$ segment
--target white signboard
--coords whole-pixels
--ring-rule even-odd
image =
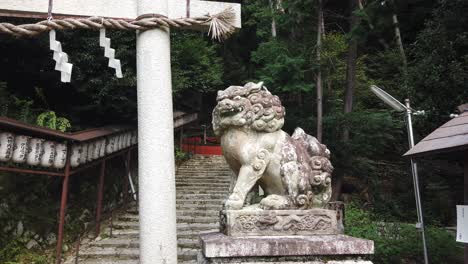
[[[457,228],[456,241],[459,242],[468,243],[468,205],[457,205]]]

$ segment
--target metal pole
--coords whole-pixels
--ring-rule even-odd
[[[207,131],[206,132],[207,127],[208,126],[204,125],[202,126],[204,131],[203,134],[203,141],[204,145],[206,145]]]
[[[417,164],[412,158],[411,161],[411,167],[413,179],[414,188],[418,221],[416,225],[417,228],[420,229],[422,235],[424,258],[424,264],[428,264],[428,257],[424,225],[422,208],[420,196],[419,179],[418,173]],[[412,123],[412,111],[410,107],[410,103],[409,99],[406,99],[405,102],[407,108],[406,115],[409,145],[410,149],[414,147],[414,139]]]
[[[129,180],[128,176],[130,173],[130,150],[129,150],[126,156],[125,158],[124,156],[124,164],[125,170],[124,177],[123,196],[123,200],[124,206],[127,206],[128,198],[128,190]]]
[[[137,195],[134,184],[132,179],[131,166],[131,162],[130,153],[128,153],[126,165],[127,167],[126,184],[125,188],[124,188],[127,193],[128,193],[128,185],[130,185],[130,190],[134,201],[137,201]],[[126,205],[126,202],[125,203]]]
[[[100,175],[99,183],[98,188],[97,207],[96,210],[96,222],[95,237],[99,236],[100,230],[101,214],[102,206],[103,194],[104,182],[105,172],[106,160],[103,160],[101,164]]]
[[[180,130],[179,139],[179,145],[180,151],[183,151],[183,138],[184,130],[183,125]]]
[[[60,264],[61,262],[62,249],[63,241],[63,234],[65,218],[65,214],[67,203],[68,193],[68,189],[70,173],[70,161],[71,145],[69,144],[68,143],[67,160],[65,168],[64,177],[62,184],[61,202],[60,207],[59,223],[58,232],[57,244],[56,253],[56,264]]]

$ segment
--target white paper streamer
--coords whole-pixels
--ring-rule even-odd
[[[111,40],[108,38],[106,38],[106,30],[107,29],[104,28],[100,29],[100,47],[104,47],[105,51],[104,53],[105,57],[109,58],[109,61],[108,66],[115,69],[117,78],[121,78],[123,77],[122,73],[120,60],[116,59],[115,58],[115,49],[111,49]]]
[[[64,52],[62,50],[61,43],[58,41],[56,41],[56,34],[55,30],[51,30],[49,33],[50,45],[50,49],[54,51],[53,58],[56,62],[55,69],[56,70],[61,72],[61,81],[65,83],[69,83],[71,80],[71,76],[73,65],[69,63],[68,62],[68,55]]]

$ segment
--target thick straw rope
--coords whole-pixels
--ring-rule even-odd
[[[233,25],[235,15],[232,8],[228,8],[220,13],[213,15],[207,15],[200,17],[172,19],[156,14],[150,14],[141,16],[132,21],[128,21],[121,19],[114,19],[97,17],[81,18],[76,18],[54,19],[46,20],[33,24],[14,25],[10,23],[0,23],[0,33],[4,33],[19,37],[33,37],[51,30],[89,29],[97,30],[102,28],[120,30],[137,30],[142,31],[155,28],[167,27],[184,28],[195,28],[198,26],[204,26],[209,25],[209,29],[210,34],[213,39],[223,40],[230,36],[235,29]]]

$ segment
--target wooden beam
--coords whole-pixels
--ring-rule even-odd
[[[87,17],[96,16],[110,18],[117,18],[131,20],[137,18],[137,9],[136,0],[76,0],[68,1],[58,0],[53,2],[53,16],[57,18],[70,17]],[[0,0],[0,16],[22,17],[43,18],[47,18],[48,8],[48,0]],[[236,28],[241,28],[241,5],[236,3],[231,3],[191,0],[190,3],[190,17],[197,17],[209,14],[216,14],[228,8],[232,8],[236,14],[235,25]],[[170,0],[168,18],[179,18],[186,17],[187,11],[187,4],[186,0]]]

